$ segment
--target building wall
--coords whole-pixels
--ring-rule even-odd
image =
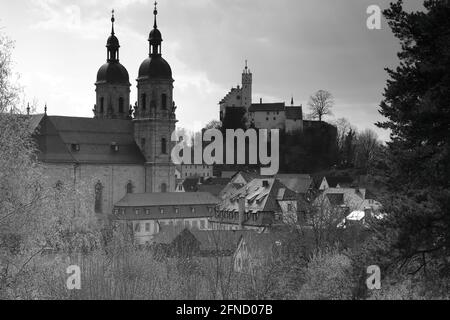
[[[143,166],[137,165],[100,165],[82,164],[77,166],[73,164],[45,164],[44,167],[48,186],[55,186],[59,180],[65,185],[76,186],[76,190],[82,193],[83,201],[87,201],[87,208],[91,208],[94,215],[95,195],[95,186],[99,181],[102,185],[102,212],[96,216],[101,221],[106,222],[107,217],[112,214],[114,204],[120,200],[126,195],[128,182],[131,182],[133,189],[133,193],[143,193],[145,182],[145,170]]]
[[[183,179],[191,177],[201,177],[208,178],[213,177],[213,166],[207,165],[189,165],[185,164],[187,165],[181,165],[181,178]]]
[[[286,132],[292,132],[300,130],[303,130],[303,120],[300,119],[296,120],[286,119],[285,124],[285,128]]]
[[[253,112],[249,113],[250,118],[254,123],[256,128],[261,129],[279,129],[281,130],[285,128],[285,112],[281,111],[272,111],[268,112]]]

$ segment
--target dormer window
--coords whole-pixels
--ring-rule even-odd
[[[80,145],[75,143],[71,145],[71,150],[74,152],[79,152],[80,150]]]

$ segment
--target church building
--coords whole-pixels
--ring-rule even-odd
[[[88,205],[94,210],[99,221],[106,222],[113,212],[114,205],[130,193],[165,193],[175,192],[175,166],[171,163],[170,154],[173,146],[171,135],[176,126],[175,103],[173,99],[173,80],[171,67],[162,56],[162,35],[157,26],[157,10],[155,4],[153,28],[149,35],[149,53],[138,70],[137,85],[138,100],[133,108],[130,104],[130,89],[131,85],[128,71],[120,62],[120,44],[115,32],[115,24],[114,10],[112,16],[112,29],[106,45],[106,63],[100,67],[95,84],[96,88],[96,99],[93,118],[50,116],[44,114],[31,116],[39,153],[38,158],[45,166],[49,183],[53,185],[65,184],[76,187],[86,192]]]

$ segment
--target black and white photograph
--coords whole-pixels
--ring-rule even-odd
[[[282,313],[278,301],[295,302],[298,309],[304,301],[450,300],[450,1],[444,0],[45,0],[0,1],[0,301],[109,300],[172,301],[170,307],[159,310],[163,315],[200,318],[243,316],[266,317]]]

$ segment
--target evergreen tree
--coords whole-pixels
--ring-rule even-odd
[[[449,154],[450,122],[450,9],[448,1],[428,0],[424,2],[425,12],[405,12],[402,0],[392,4],[384,13],[394,34],[401,42],[401,51],[398,55],[401,64],[394,70],[387,69],[390,78],[387,83],[380,112],[387,120],[376,125],[391,130],[391,142],[389,142],[383,173],[387,196],[385,202],[388,218],[384,220],[382,231],[377,233],[376,241],[386,241],[389,245],[384,248],[386,254],[391,256],[390,265],[409,266],[409,273],[415,274],[435,268],[441,277],[450,275],[449,257],[450,241],[450,158]]]

